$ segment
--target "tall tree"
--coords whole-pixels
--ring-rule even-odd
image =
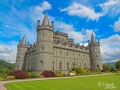
[[[119,71],[120,69],[120,60],[118,60],[115,65],[115,66]]]

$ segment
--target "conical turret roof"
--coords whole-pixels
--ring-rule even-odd
[[[45,14],[42,25],[43,26],[51,25],[49,23],[48,14],[46,12],[46,16]]]
[[[22,41],[21,40],[21,44],[27,45],[26,44],[26,38],[24,34]]]
[[[91,43],[92,43],[96,42],[95,38],[93,34],[93,32],[91,38]]]

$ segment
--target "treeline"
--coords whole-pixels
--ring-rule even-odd
[[[0,60],[0,68],[3,68],[14,69],[15,65],[15,63],[10,63],[3,60]]]
[[[12,63],[7,62],[3,60],[0,60],[0,77],[5,77],[9,72],[14,71],[15,63],[12,64]]]

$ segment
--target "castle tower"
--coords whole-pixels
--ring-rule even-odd
[[[90,48],[90,56],[91,62],[91,66],[93,69],[97,69],[98,68],[103,69],[102,65],[102,61],[100,51],[100,43],[98,39],[98,42],[96,41],[94,36],[92,32],[91,41],[89,44]]]
[[[53,34],[54,30],[53,23],[52,21],[52,26],[50,26],[48,18],[48,17],[47,13],[44,17],[42,25],[40,25],[40,20],[37,21],[37,30],[36,28],[37,34],[36,49],[36,55],[35,66],[35,70],[38,74],[39,73],[45,70],[52,70],[53,55]]]
[[[27,50],[26,40],[25,35],[20,43],[19,41],[19,43],[17,47],[18,48],[17,51],[16,61],[15,70],[24,70],[24,63],[25,57],[25,53]]]

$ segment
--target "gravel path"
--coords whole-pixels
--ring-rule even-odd
[[[103,74],[91,75],[80,76],[68,77],[61,77],[47,78],[41,78],[29,79],[15,80],[1,81],[0,82],[0,90],[7,90],[7,89],[4,85],[4,84],[12,82],[19,82],[26,81],[39,80],[43,80],[54,79],[67,78],[72,78],[83,77],[96,76],[107,75],[111,73],[107,73]]]

